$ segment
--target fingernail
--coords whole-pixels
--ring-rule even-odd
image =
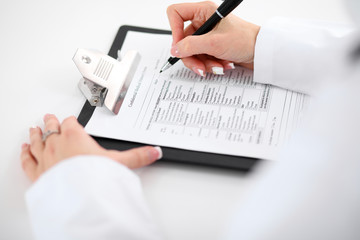
[[[21,148],[24,149],[29,145],[25,143],[23,144],[22,144]]]
[[[212,70],[213,74],[219,75],[223,75],[224,73],[224,69],[221,67],[212,67]]]
[[[48,119],[51,115],[52,114],[45,114],[43,118],[44,121],[47,121]]]
[[[30,132],[33,130],[38,128],[38,126],[31,126],[29,129]]]
[[[163,153],[161,147],[157,146],[153,148],[158,152],[158,158],[156,159],[161,159],[163,157]]]
[[[44,123],[46,120],[47,122],[48,117],[49,119],[49,114],[45,114],[43,118]]]
[[[163,154],[162,155],[162,150],[161,148],[157,146],[158,147],[151,147],[149,151],[150,155],[150,158],[153,159],[157,160],[162,158]]]
[[[173,45],[175,46],[172,46],[171,50],[171,54],[176,57],[180,57],[180,54],[178,50],[177,45]]]
[[[230,69],[235,69],[235,67],[234,63],[229,63],[228,66]]]
[[[202,77],[205,77],[204,71],[200,69],[194,67],[194,68],[191,69],[194,71],[194,72]]]

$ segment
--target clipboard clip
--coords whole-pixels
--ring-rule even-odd
[[[92,106],[102,107],[104,105],[115,114],[117,115],[123,102],[129,86],[140,61],[140,56],[137,51],[128,51],[122,60],[118,58],[117,60],[107,55],[96,50],[82,49],[78,49],[72,59],[83,77],[79,82],[78,85],[83,94]]]

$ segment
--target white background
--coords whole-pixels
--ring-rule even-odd
[[[0,105],[0,147],[0,239],[32,239],[31,231],[23,196],[30,184],[21,170],[19,158],[21,144],[28,141],[28,130],[30,126],[41,125],[42,116],[46,113],[55,113],[61,120],[70,115],[77,116],[85,100],[76,86],[81,75],[73,64],[72,58],[77,48],[93,48],[107,53],[119,26],[126,24],[164,29],[169,29],[166,13],[167,6],[174,3],[192,1],[148,0],[64,0],[60,1],[46,0],[14,0],[10,1],[0,0]],[[137,171],[143,183],[145,195],[157,223],[167,239],[217,239],[230,213],[251,186],[250,176],[239,172],[198,166],[164,163],[158,163]],[[260,25],[273,16],[281,16],[309,18],[342,22],[349,22],[342,0],[246,0],[235,10],[235,14]]]

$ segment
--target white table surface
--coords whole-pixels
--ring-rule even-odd
[[[46,113],[55,113],[61,120],[70,115],[77,116],[85,100],[76,86],[80,75],[72,61],[73,54],[78,47],[97,49],[107,53],[119,26],[126,24],[165,29],[169,29],[166,13],[167,6],[173,3],[191,1],[151,0],[70,0],[55,1],[49,0],[18,0],[4,1],[0,1],[0,77],[1,81],[0,154],[0,239],[33,239],[24,201],[24,194],[30,183],[21,170],[19,157],[21,144],[28,141],[28,128],[35,125],[41,126],[42,116]],[[231,211],[246,193],[247,189],[251,187],[251,176],[234,171],[179,164],[158,163],[137,171],[142,181],[145,195],[157,223],[167,239],[217,239]],[[345,22],[349,22],[342,0],[247,0],[234,12],[245,19],[261,25],[272,16],[283,16],[309,18]]]

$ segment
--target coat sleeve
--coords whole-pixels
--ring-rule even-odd
[[[351,39],[355,28],[350,25],[329,23],[318,21],[292,19],[277,17],[267,22],[261,29],[258,35],[255,49],[254,68],[254,81],[260,83],[269,84],[288,89],[312,95],[316,95],[318,89],[333,79],[339,79],[337,75],[342,74],[337,70],[345,68],[339,65],[346,64],[346,54],[350,51],[344,47],[349,45],[345,39]]]
[[[317,97],[312,105],[304,125],[293,136],[280,155],[278,162],[263,162],[264,165],[251,175],[253,181],[241,200],[232,220],[229,224],[229,229],[223,239],[232,240],[244,239],[249,240],[278,240],[289,239],[293,240],[316,239],[336,240],[341,239],[360,239],[359,223],[360,219],[360,186],[360,154],[359,141],[360,129],[358,125],[360,118],[360,109],[358,105],[360,98],[359,91],[360,70],[358,75],[346,79],[347,84],[337,85],[332,86]]]
[[[36,239],[43,240],[53,239],[66,240],[75,239],[79,240],[84,239],[161,239],[142,194],[141,184],[138,177],[134,173],[124,166],[106,158],[94,156],[79,156],[61,162],[43,174],[29,190],[26,194],[26,200],[33,229]]]

